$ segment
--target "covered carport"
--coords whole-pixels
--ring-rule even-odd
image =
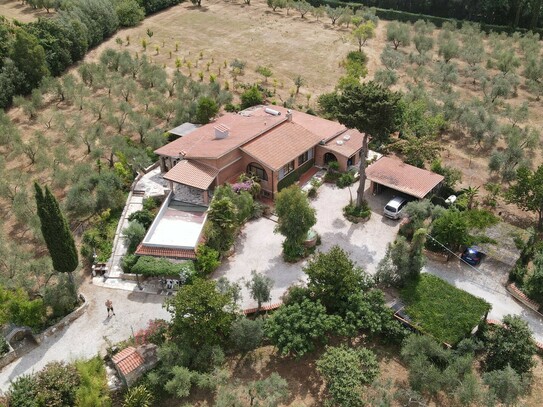
[[[382,157],[366,168],[366,174],[367,180],[371,181],[370,189],[373,194],[379,194],[385,187],[419,199],[423,199],[440,188],[444,179],[444,176],[405,163],[401,160],[389,157]]]

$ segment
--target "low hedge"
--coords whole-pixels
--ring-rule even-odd
[[[424,20],[432,23],[438,27],[442,27],[445,22],[450,22],[456,24],[457,28],[461,26],[462,22],[455,19],[416,13],[412,13],[400,10],[371,7],[374,10],[377,17],[384,20],[405,22],[414,23],[419,20]],[[516,32],[527,33],[529,30],[524,28],[490,24],[474,21],[480,24],[481,30],[487,33],[494,32],[500,33],[504,32],[510,34]],[[328,5],[332,7],[349,7],[356,12],[358,9],[368,7],[362,4],[335,0],[308,0],[313,6]],[[530,30],[541,35],[543,34],[543,29]]]
[[[159,258],[148,256],[140,256],[130,272],[139,274],[143,276],[156,277],[165,276],[178,276],[182,275],[187,280],[193,277],[195,273],[194,263],[191,261],[180,263],[174,263],[165,258]]]
[[[278,183],[278,192],[298,181],[302,174],[311,168],[314,164],[314,159],[311,159],[306,162],[287,175],[282,179]]]

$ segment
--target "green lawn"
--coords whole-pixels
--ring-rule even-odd
[[[484,315],[492,307],[487,302],[453,286],[445,281],[435,276],[427,274],[422,274],[419,279],[408,284],[401,292],[401,296],[406,305],[406,312],[417,326],[440,341],[451,344],[455,344],[467,335],[479,322]]]

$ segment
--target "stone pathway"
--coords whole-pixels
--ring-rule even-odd
[[[148,197],[163,196],[167,190],[167,182],[162,177],[160,173],[160,167],[157,167],[141,177],[128,196],[127,201],[119,222],[113,244],[113,252],[112,256],[108,262],[108,271],[105,276],[109,279],[119,279],[122,272],[120,265],[121,260],[128,250],[123,238],[123,230],[129,225],[128,217],[133,213],[143,208],[143,200]],[[103,278],[96,278],[98,283]],[[111,281],[111,284],[116,284],[116,281]]]
[[[165,297],[145,292],[116,290],[95,286],[88,279],[80,289],[89,302],[89,306],[84,314],[67,327],[44,339],[42,344],[4,368],[0,372],[0,390],[7,391],[10,381],[23,374],[27,374],[38,371],[48,363],[54,361],[71,361],[81,358],[90,358],[99,353],[104,355],[109,342],[115,343],[128,338],[139,330],[145,328],[150,319],[160,318],[169,320],[170,315],[162,306]],[[116,315],[108,319],[105,305],[107,298],[112,300]]]

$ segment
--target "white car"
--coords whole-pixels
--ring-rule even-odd
[[[401,215],[402,210],[408,202],[407,198],[399,197],[395,197],[388,202],[384,208],[384,216],[393,219],[399,219]]]

